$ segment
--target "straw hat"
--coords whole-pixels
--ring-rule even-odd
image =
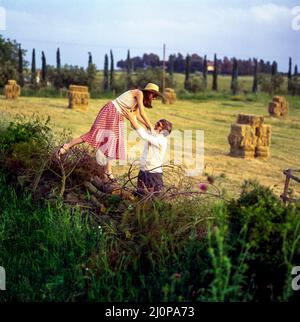
[[[159,96],[163,97],[163,96],[159,91],[159,86],[155,85],[157,84],[152,83],[148,83],[145,87],[144,90],[147,91],[151,92]]]

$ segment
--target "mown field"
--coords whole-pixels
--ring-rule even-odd
[[[216,97],[209,100],[179,100],[175,105],[165,105],[158,101],[154,102],[154,108],[147,111],[152,123],[161,118],[166,118],[172,122],[175,130],[204,130],[204,160],[206,171],[213,175],[222,177],[221,184],[231,196],[237,193],[244,179],[257,179],[260,183],[273,188],[278,195],[282,192],[284,181],[283,170],[289,168],[299,168],[300,152],[299,136],[300,132],[300,111],[298,98],[290,97],[290,112],[287,120],[280,120],[268,117],[267,105],[270,98],[262,93],[259,97],[248,99],[243,96],[236,97],[228,99]],[[70,129],[73,138],[88,131],[101,107],[106,103],[108,99],[99,99],[91,100],[89,108],[87,112],[74,111],[67,108],[68,103],[66,99],[34,98],[21,98],[15,101],[7,101],[0,95],[0,111],[3,122],[11,120],[18,114],[29,116],[36,114],[42,117],[50,116],[53,130],[58,133],[66,129]],[[229,151],[228,136],[231,124],[235,122],[239,113],[261,115],[265,117],[265,124],[272,124],[272,138],[271,155],[268,160],[248,160],[233,158],[228,155]],[[117,167],[117,172],[121,174],[127,171],[128,166]],[[171,150],[178,148],[177,143],[171,140]],[[128,133],[132,130],[128,127]]]

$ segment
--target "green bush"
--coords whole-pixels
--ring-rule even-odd
[[[255,300],[278,300],[283,293],[287,274],[287,266],[284,260],[283,245],[284,247],[284,236],[287,232],[286,229],[291,228],[290,221],[295,219],[295,211],[293,207],[285,207],[281,200],[273,193],[271,189],[262,186],[255,182],[245,182],[241,195],[237,200],[233,200],[228,206],[228,219],[230,230],[228,244],[232,247],[231,258],[237,258],[245,246],[245,240],[251,251],[247,259],[248,271],[247,269],[248,282],[252,284],[249,290]]]

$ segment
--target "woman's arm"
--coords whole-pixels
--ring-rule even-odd
[[[135,113],[137,120],[147,129],[151,130],[146,123],[143,118],[142,118],[140,114],[139,109],[137,109],[137,111]]]
[[[123,113],[124,116],[128,119],[132,126],[137,132],[141,138],[147,141],[153,145],[159,148],[161,145],[161,139],[157,136],[152,135],[139,125],[138,123],[133,116],[134,115],[126,110],[124,110]]]
[[[135,97],[136,97],[139,111],[139,113],[141,117],[146,124],[147,128],[150,128],[148,129],[153,130],[153,126],[150,121],[147,115],[146,116],[145,108],[143,104],[143,95],[142,91],[138,90],[137,89],[134,93]]]

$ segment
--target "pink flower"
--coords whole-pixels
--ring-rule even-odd
[[[173,279],[176,280],[180,280],[181,278],[181,274],[179,273],[174,273],[172,276]]]
[[[199,187],[200,191],[205,192],[207,191],[207,185],[204,183],[200,183]]]

